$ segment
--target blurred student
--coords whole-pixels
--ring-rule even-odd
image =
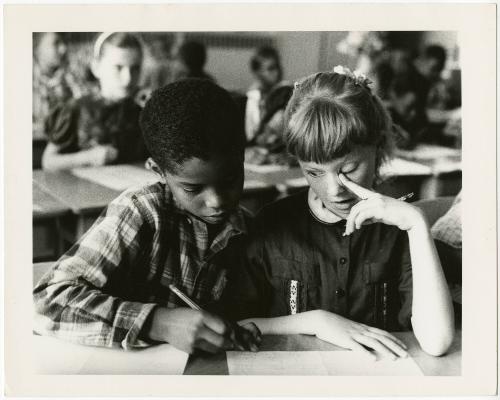
[[[298,83],[286,110],[285,142],[290,153],[296,156],[310,188],[266,206],[256,217],[255,232],[250,238],[246,265],[232,270],[233,276],[228,279],[230,285],[225,293],[229,314],[236,318],[255,322],[263,334],[309,334],[342,347],[374,357],[367,349],[372,349],[389,358],[407,357],[406,345],[389,332],[412,329],[422,349],[433,355],[440,355],[446,352],[453,340],[454,332],[452,305],[446,282],[426,219],[421,210],[406,202],[376,193],[374,186],[383,160],[390,154],[392,123],[379,98],[371,92],[367,79],[339,66],[332,72],[318,73],[307,77]]]
[[[255,80],[247,92],[246,97],[247,97],[245,113],[245,129],[247,141],[251,141],[256,134],[263,116],[263,110],[266,98],[273,88],[281,81],[283,73],[280,58],[276,49],[268,46],[264,46],[257,49],[250,61],[250,68]]]
[[[39,139],[46,138],[47,133],[44,126],[45,121],[52,109],[58,104],[81,96],[81,83],[79,83],[77,77],[70,71],[68,63],[68,48],[63,34],[58,32],[47,32],[43,33],[34,33],[33,96],[33,137]]]
[[[172,80],[176,80],[184,78],[197,78],[208,79],[214,81],[212,76],[205,72],[204,68],[207,58],[207,54],[205,46],[201,43],[197,41],[184,41],[178,48],[174,48],[172,66]]]
[[[388,98],[389,102],[388,109],[391,115],[393,122],[396,126],[395,132],[396,134],[396,146],[405,149],[413,148],[418,143],[427,137],[428,123],[425,111],[425,104],[419,96],[419,89],[416,82],[407,76],[403,76],[396,78],[392,81],[388,91]]]
[[[287,104],[293,93],[293,86],[289,84],[283,83],[276,86],[270,93],[265,101],[263,117],[255,136],[250,144],[256,147],[247,147],[245,161],[254,164],[294,164],[294,162],[286,150],[283,138],[284,128],[284,115]]]
[[[89,231],[53,267],[34,288],[35,332],[82,344],[129,349],[167,342],[186,352],[201,350],[212,353],[222,350],[235,349],[255,350],[260,335],[254,326],[249,325],[247,330],[225,321],[208,311],[225,289],[227,271],[239,262],[249,221],[247,215],[238,205],[243,187],[243,165],[244,135],[238,133],[239,122],[235,111],[236,107],[229,94],[209,80],[186,79],[168,85],[154,92],[141,115],[140,121],[147,147],[152,156],[148,165],[160,177],[157,183],[127,190],[112,202]],[[173,284],[206,311],[190,309],[168,288]]]
[[[94,47],[94,58],[91,66],[92,72],[99,81],[99,93],[90,95],[60,104],[52,111],[44,124],[50,140],[43,154],[42,167],[48,170],[57,170],[88,166],[98,166],[116,163],[128,163],[146,160],[146,153],[139,125],[139,116],[141,109],[134,99],[142,63],[142,47],[138,37],[129,33],[103,33],[98,37]]]

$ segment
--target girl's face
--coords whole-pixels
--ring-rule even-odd
[[[337,174],[342,173],[361,186],[368,188],[372,188],[376,170],[376,150],[375,146],[360,146],[350,153],[325,164],[317,164],[313,162],[304,162],[300,161],[300,165],[305,176],[311,188],[320,199],[325,207],[330,211],[342,218],[346,218],[349,215],[351,207],[359,201],[355,195],[342,185]]]
[[[94,63],[93,70],[95,76],[99,79],[102,96],[107,99],[115,101],[123,99],[132,95],[136,90],[140,74],[142,59],[141,53],[137,49],[116,47],[110,44],[105,44],[102,49],[103,53],[100,59]]]

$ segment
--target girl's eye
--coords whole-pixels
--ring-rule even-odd
[[[312,177],[316,178],[321,176],[324,175],[324,172],[316,171],[307,171],[307,174]]]
[[[349,166],[351,165],[344,167],[341,169],[341,173],[346,174],[346,175],[351,173],[355,171],[357,169],[357,165]]]

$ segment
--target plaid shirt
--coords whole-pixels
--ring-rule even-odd
[[[167,187],[160,182],[146,187],[127,190],[111,203],[88,232],[64,255],[56,263],[34,288],[35,318],[35,331],[40,334],[55,336],[63,339],[88,345],[107,346],[121,346],[126,349],[148,346],[141,331],[148,317],[156,306],[172,307],[185,306],[167,287],[171,282],[203,307],[209,307],[219,299],[225,286],[227,271],[242,253],[240,246],[246,233],[247,220],[241,208],[231,216],[210,244],[206,223],[183,211],[175,204]]]

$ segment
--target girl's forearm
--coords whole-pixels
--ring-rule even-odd
[[[285,316],[269,318],[250,318],[240,322],[242,323],[251,322],[256,324],[261,332],[265,335],[292,334],[304,334],[315,335],[317,331],[318,320],[321,310],[314,310],[297,314]]]
[[[413,286],[412,319],[412,323],[415,334],[422,348],[427,352],[434,355],[442,355],[451,344],[454,334],[454,323],[453,308],[447,283],[426,221],[423,219],[408,231],[412,264]]]

